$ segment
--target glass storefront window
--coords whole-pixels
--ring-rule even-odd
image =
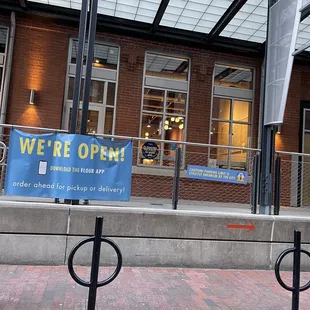
[[[144,142],[140,141],[139,159],[137,164],[158,166],[173,167],[175,162],[176,149],[179,147],[184,148],[181,143],[177,143],[185,140],[189,82],[188,84],[189,74],[189,66],[190,62],[189,58],[177,57],[166,55],[147,52],[145,62],[145,77],[143,81],[143,91],[140,136],[147,140]],[[151,153],[156,146],[153,144],[157,142],[158,154],[154,159],[145,158],[153,156],[152,154],[148,155],[145,154],[145,149],[151,148]],[[162,140],[160,143],[152,140]],[[176,90],[185,90],[181,92]],[[183,156],[185,154],[183,149]],[[183,157],[183,164],[185,158]]]
[[[210,151],[210,158],[216,159],[218,166],[223,168],[242,169],[246,169],[247,157],[247,153],[241,149],[250,147],[251,127],[251,102],[247,101],[228,99],[224,98],[214,97],[213,102],[213,110],[210,137],[210,143],[216,145],[220,145],[240,147],[240,150],[225,149],[213,147]]]
[[[147,88],[145,88],[144,91],[142,119],[140,137],[150,140],[154,139],[174,141],[183,141],[185,128],[187,94],[183,93],[162,90]],[[145,165],[153,165],[174,166],[175,152],[176,148],[180,146],[176,143],[159,143],[158,145],[159,153],[157,158],[151,160],[143,158],[142,154],[138,157],[140,158],[139,163]]]
[[[248,68],[244,68],[236,66],[232,66],[216,64],[214,71],[214,85],[218,86],[238,88],[252,90],[253,88],[253,70]]]

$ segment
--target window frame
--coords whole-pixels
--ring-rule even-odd
[[[187,139],[188,115],[189,105],[190,85],[191,77],[191,57],[188,55],[182,55],[174,53],[152,50],[146,50],[145,53],[143,71],[143,79],[141,97],[140,111],[139,132],[139,137],[144,138],[142,135],[142,125],[143,117],[144,113],[154,114],[162,116],[163,123],[162,124],[162,130],[161,141],[164,134],[164,121],[167,115],[169,116],[182,117],[184,118],[184,127],[182,137],[182,142],[185,142]],[[187,83],[187,91],[171,88],[166,88],[155,86],[145,85],[146,77],[152,77],[161,80],[168,79],[172,81],[178,81],[174,79],[164,78],[153,76],[147,75],[146,73],[147,55],[149,54],[156,55],[175,58],[188,59],[188,76],[187,80],[183,81],[182,80],[179,82]],[[164,92],[163,112],[156,112],[152,111],[144,110],[144,93],[145,89],[153,89],[165,91]],[[182,93],[186,94],[186,99],[184,113],[183,115],[179,114],[172,115],[171,113],[166,113],[166,109],[167,93],[169,92]],[[144,141],[138,143],[137,161],[136,162],[138,167],[143,167],[159,169],[173,169],[174,166],[169,167],[163,165],[164,142],[160,142],[160,165],[149,165],[140,163],[140,148],[146,142]],[[182,162],[181,169],[184,169],[185,163],[185,143],[182,146]],[[150,138],[149,141],[153,141]]]
[[[1,81],[0,86],[0,104],[2,104],[3,96],[3,90],[5,79],[6,66],[8,50],[9,40],[10,33],[9,32],[9,28],[8,26],[0,25],[0,29],[1,28],[6,30],[6,35],[5,52],[0,54],[3,55],[4,59],[3,65],[0,65],[3,68],[2,73]]]
[[[248,138],[249,142],[247,147],[251,148],[253,143],[254,119],[255,102],[256,76],[256,68],[250,65],[242,63],[220,62],[215,62],[214,64],[212,76],[211,106],[210,111],[209,137],[209,144],[211,144],[212,134],[212,124],[213,120],[216,121],[229,123],[229,142],[228,146],[232,146],[232,132],[233,124],[241,124],[250,126],[249,131],[249,136]],[[245,89],[245,92],[252,91],[252,99],[248,99],[233,95],[231,96],[216,94],[214,93],[215,85],[215,68],[217,65],[224,66],[231,66],[243,68],[247,69],[252,70],[252,84],[253,86],[251,90]],[[230,120],[224,120],[213,118],[214,98],[220,98],[227,99],[231,100],[230,113]],[[233,121],[233,109],[234,101],[244,101],[249,102],[251,106],[251,110],[249,114],[250,122]],[[231,169],[231,162],[232,164],[231,155],[231,151],[229,151],[228,158],[227,169]],[[232,90],[230,91],[234,93],[234,88],[222,86],[223,88]],[[208,155],[209,160],[211,156],[211,149],[209,146]],[[249,170],[249,163],[247,159],[246,163],[246,170]],[[238,91],[243,90],[240,88],[236,88]]]
[[[118,48],[117,70],[113,70],[115,69],[96,68],[97,70],[101,70],[116,72],[116,77],[115,81],[110,80],[103,78],[91,77],[91,80],[99,81],[104,83],[104,87],[103,102],[99,103],[89,102],[89,110],[99,111],[98,120],[97,133],[104,134],[105,121],[107,108],[113,108],[113,112],[112,129],[110,136],[115,134],[117,103],[118,88],[119,82],[120,60],[121,49],[119,44],[103,41],[95,40],[95,44],[107,45]],[[79,40],[75,37],[71,37],[69,40],[68,52],[67,65],[67,70],[65,80],[65,88],[63,101],[62,124],[62,129],[69,129],[69,122],[68,116],[72,107],[73,100],[68,99],[69,84],[69,78],[75,78],[75,74],[70,73],[69,70],[70,65],[76,66],[76,64],[72,64],[71,62],[73,43],[74,40]],[[108,83],[115,83],[114,105],[106,105],[107,97]],[[80,102],[79,107],[80,109],[82,106],[82,102]],[[87,67],[83,64],[83,68]]]

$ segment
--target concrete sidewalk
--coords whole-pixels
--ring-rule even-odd
[[[273,271],[212,270],[202,269],[146,268],[123,268],[117,279],[109,285],[98,289],[97,304],[97,309],[108,310],[171,309],[185,309],[194,310],[198,309],[247,310],[291,310],[291,294],[280,287],[275,278]],[[0,310],[30,310],[87,309],[87,303],[88,289],[78,285],[71,279],[66,267],[11,266],[0,266]],[[310,291],[301,293],[300,310],[308,310],[310,303]],[[88,279],[89,267],[77,267],[76,272],[81,278]],[[291,273],[283,271],[282,275],[289,285],[291,282]],[[111,269],[101,269],[100,279],[107,277]],[[310,281],[310,273],[303,273],[302,282]]]
[[[213,202],[203,201],[179,200],[178,210],[188,211],[211,212],[242,214],[251,214],[251,210],[250,205],[228,202]],[[130,201],[102,201],[96,200],[88,202],[92,206],[102,206],[132,208],[143,208],[161,210],[172,210],[172,203],[171,199],[148,198],[140,197],[131,197]],[[24,197],[0,195],[0,201],[25,202],[54,203],[54,199],[33,197]],[[291,216],[310,217],[310,207],[297,208],[291,207],[281,207],[280,215]],[[80,204],[84,203],[80,200]],[[61,204],[64,202],[61,199]]]

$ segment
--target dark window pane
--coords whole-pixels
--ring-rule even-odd
[[[189,59],[178,58],[167,56],[152,54],[147,54],[146,65],[146,70],[145,74],[147,75],[165,78],[171,79],[182,80],[188,80]]]
[[[253,89],[253,71],[252,69],[236,67],[237,66],[216,65],[214,71],[214,84],[218,86],[231,87],[245,89]]]
[[[105,122],[104,125],[104,134],[112,134],[113,122],[113,117],[114,109],[112,108],[106,108]]]
[[[166,113],[171,114],[176,114],[183,115],[185,114],[186,100],[187,95],[183,93],[173,92],[167,92],[166,107]]]
[[[7,29],[3,28],[0,28],[0,53],[5,53],[6,48],[7,36]]]
[[[143,109],[149,111],[163,112],[164,98],[164,91],[155,89],[144,88],[144,92]]]
[[[97,103],[103,103],[104,89],[104,82],[100,81],[93,80],[91,81],[90,96],[90,102]],[[70,76],[69,81],[68,94],[67,98],[70,100],[73,100],[74,88],[74,78]],[[82,101],[83,95],[82,97],[84,84],[84,79],[83,79],[81,84],[80,95],[80,101]]]
[[[212,116],[215,120],[216,119],[230,120],[230,116],[231,102],[233,102],[229,99],[226,99],[222,98],[214,97],[213,104],[213,109]]]
[[[305,116],[305,123],[304,127],[305,125],[305,130],[310,130],[310,111],[304,110]]]
[[[99,112],[97,111],[88,110],[87,129],[87,133],[96,133],[97,131],[98,122]],[[77,124],[77,132],[78,134],[81,124],[81,110],[79,110]],[[72,108],[70,108],[69,119],[69,130],[71,125],[71,120]]]
[[[110,83],[109,81],[108,85],[107,96],[107,103],[105,104],[109,105],[114,106],[115,102],[115,92],[116,84],[114,83]]]

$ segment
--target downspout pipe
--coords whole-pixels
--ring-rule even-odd
[[[1,108],[0,119],[0,124],[4,124],[6,120],[6,116],[8,100],[9,92],[10,81],[12,65],[13,51],[14,44],[15,34],[16,23],[15,12],[11,12],[11,22],[9,36],[9,44],[8,48],[7,55],[5,70],[4,82],[3,93]],[[2,126],[0,129],[0,135],[1,135],[0,139],[1,141],[3,137],[2,137],[4,129]]]

